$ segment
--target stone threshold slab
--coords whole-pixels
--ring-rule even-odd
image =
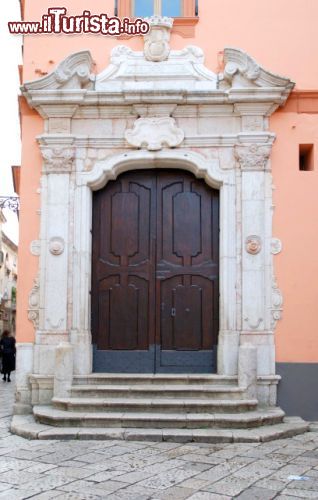
[[[223,443],[244,442],[267,442],[272,440],[292,437],[309,431],[309,424],[300,418],[296,417],[286,417],[283,423],[266,426],[256,429],[153,429],[131,428],[82,428],[76,427],[64,428],[60,428],[37,423],[32,415],[15,415],[12,420],[10,429],[12,433],[28,439],[53,440],[111,440],[148,441],[159,442],[164,441],[180,443],[189,442]]]

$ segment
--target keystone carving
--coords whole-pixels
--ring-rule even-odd
[[[28,318],[33,324],[35,328],[38,328],[39,324],[39,308],[40,298],[39,294],[40,292],[39,277],[37,276],[34,280],[34,284],[29,295],[29,301]]]
[[[253,255],[254,255],[258,254],[261,250],[261,239],[260,237],[255,235],[251,235],[246,238],[245,247],[247,252]]]
[[[150,151],[156,151],[160,150],[164,147],[170,147],[168,148],[179,146],[182,142],[184,138],[184,133],[181,129],[177,127],[174,119],[170,117],[158,117],[154,118],[140,118],[135,121],[133,129],[128,129],[125,133],[125,137],[130,146],[138,148],[146,149]]]
[[[247,170],[251,171],[256,170],[265,170],[267,165],[268,160],[270,156],[271,150],[271,145],[266,145],[252,144],[248,146],[236,146],[234,152],[235,157],[239,164],[242,170]]]
[[[57,256],[63,253],[65,245],[64,240],[64,239],[60,237],[52,237],[49,242],[49,249],[50,253]]]
[[[145,44],[144,47],[144,52],[145,58],[149,61],[157,62],[167,60],[170,52],[170,47],[169,43],[170,39],[170,31],[172,27],[173,23],[173,19],[168,17],[154,16],[146,19],[150,26],[150,30],[144,37]]]
[[[52,148],[41,148],[42,154],[44,161],[44,173],[69,173],[72,169],[75,152],[73,148],[54,147]]]

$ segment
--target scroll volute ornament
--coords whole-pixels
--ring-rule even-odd
[[[169,41],[170,43],[170,32],[172,28],[173,23],[173,19],[168,17],[154,16],[144,19],[150,24],[150,29],[148,33],[144,36],[145,45],[144,46],[144,52],[145,58],[149,61],[158,62],[163,61],[168,59],[170,48]]]

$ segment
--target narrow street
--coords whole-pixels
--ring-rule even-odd
[[[8,384],[1,381],[0,392],[0,499],[14,500],[31,498],[41,500],[57,499],[96,500],[100,499],[121,500],[171,499],[216,500],[235,498],[243,500],[268,500],[273,499],[318,498],[318,432],[311,432],[292,438],[261,444],[185,444],[117,441],[31,441],[12,435],[9,430],[15,383]]]

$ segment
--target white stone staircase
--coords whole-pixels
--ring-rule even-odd
[[[68,397],[53,398],[51,406],[35,406],[33,410],[35,423],[30,429],[38,438],[47,439],[66,437],[80,439],[133,439],[152,440],[225,442],[242,441],[263,441],[297,434],[308,430],[308,425],[301,419],[286,419],[283,411],[278,407],[258,408],[258,400],[248,398],[244,387],[239,387],[237,377],[214,375],[160,375],[138,374],[94,374],[85,376],[75,376]],[[26,433],[27,421],[21,434]],[[14,431],[20,434],[16,425]],[[18,423],[18,416],[14,424]]]

